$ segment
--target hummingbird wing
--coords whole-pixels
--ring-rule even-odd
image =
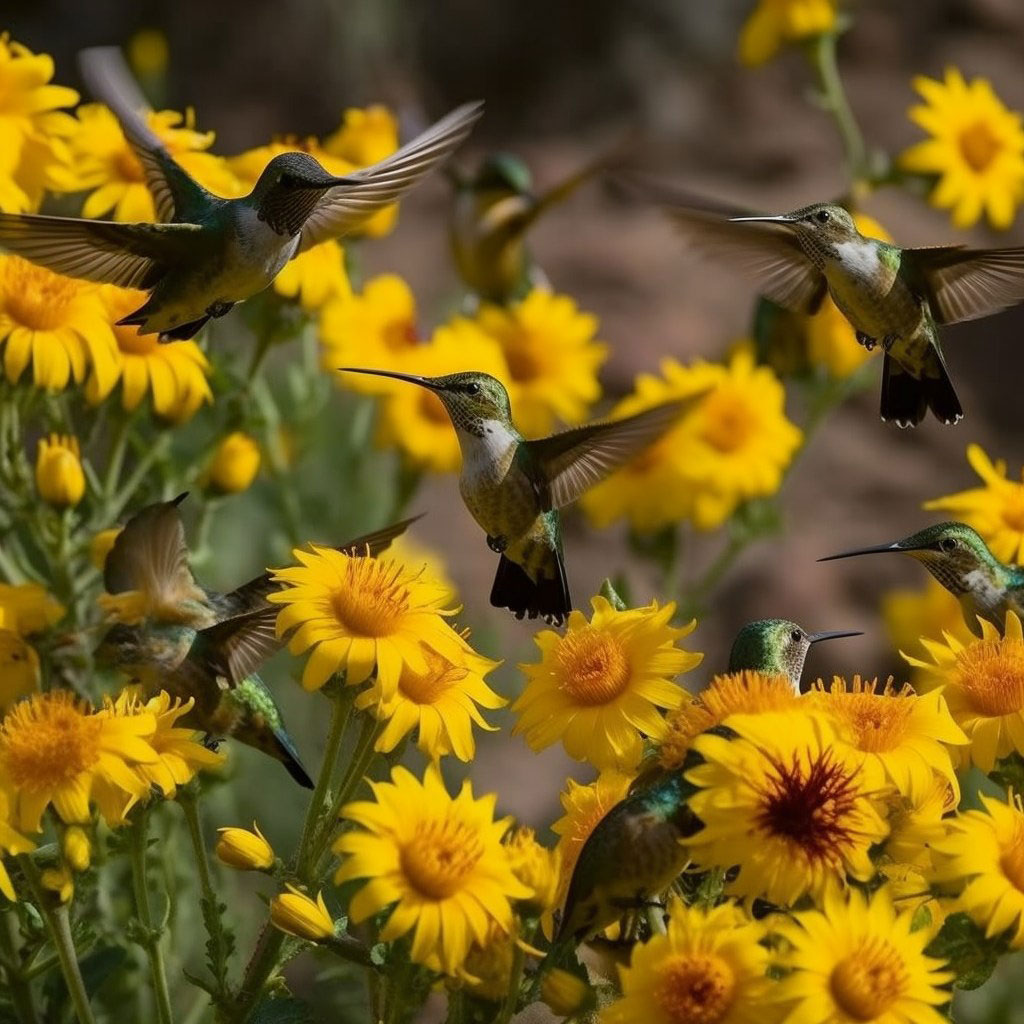
[[[452,152],[468,135],[472,127],[482,114],[483,103],[475,102],[458,107],[404,146],[380,162],[346,176],[350,183],[336,186],[328,191],[313,210],[302,229],[297,254],[325,240],[346,234],[383,207],[395,201]]]
[[[175,262],[188,252],[189,242],[201,228],[192,224],[131,224],[29,214],[0,213],[0,247],[57,273],[76,278],[123,287],[148,288],[156,284],[171,262]]]
[[[525,471],[531,478],[543,511],[561,508],[575,501],[587,490],[652,443],[683,416],[703,393],[677,401],[668,402],[623,419],[590,424],[540,439],[522,442],[517,452]]]
[[[203,666],[211,676],[224,679],[232,689],[252,675],[262,663],[283,647],[285,640],[277,636],[275,626],[279,608],[267,606],[253,612],[233,617],[197,632],[188,659]]]
[[[924,284],[933,315],[939,323],[952,323],[974,319],[992,314],[1024,300],[1024,248],[974,249],[961,246],[940,246],[903,249],[903,262],[913,277]]]
[[[126,138],[140,162],[148,189],[152,195],[159,220],[163,222],[189,220],[210,195],[173,158],[162,142],[148,126],[146,116],[151,109],[126,64],[120,50],[115,47],[96,47],[83,50],[79,55],[79,64],[83,78],[91,93],[113,111]]]

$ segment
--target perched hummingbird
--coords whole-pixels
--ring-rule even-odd
[[[93,93],[113,110],[140,162],[162,223],[124,223],[24,214],[0,214],[0,245],[31,261],[67,276],[151,291],[146,303],[119,323],[137,325],[143,334],[159,332],[161,340],[192,338],[210,318],[224,316],[233,306],[266,288],[290,259],[319,243],[348,233],[384,206],[397,200],[461,143],[482,113],[482,103],[466,104],[454,110],[401,149],[376,164],[341,177],[331,176],[312,156],[300,152],[279,154],[267,164],[249,196],[223,200],[204,189],[177,163],[146,123],[147,105],[117,49],[97,47],[81,53],[82,74]]]
[[[973,631],[978,632],[977,616],[981,616],[1004,628],[1006,612],[1011,610],[1024,618],[1024,568],[1002,563],[993,555],[984,541],[972,527],[958,522],[947,522],[928,527],[896,542],[843,552],[817,560],[826,561],[866,554],[888,552],[902,552],[920,561],[936,580],[960,601],[966,622]]]
[[[668,211],[694,249],[725,261],[760,282],[765,297],[794,312],[814,314],[827,293],[854,328],[859,342],[869,349],[880,343],[885,351],[881,398],[881,418],[905,428],[920,423],[929,408],[940,421],[951,424],[963,417],[962,409],[947,372],[939,342],[938,325],[979,318],[1024,301],[1024,248],[974,249],[956,245],[906,249],[861,235],[848,211],[835,203],[819,203],[782,215],[733,217],[688,206],[671,206]]]
[[[283,762],[293,779],[309,789],[314,785],[301,763],[272,695],[255,671],[283,645],[274,628],[278,608],[265,600],[277,587],[267,572],[225,595],[198,585],[189,568],[183,526],[177,509],[184,496],[147,506],[133,516],[118,536],[104,564],[104,585],[110,595],[138,591],[145,613],[140,624],[116,624],[107,631],[96,652],[97,661],[122,670],[150,693],[165,689],[172,697],[195,698],[195,705],[183,723],[206,731],[211,737],[230,736]],[[349,542],[339,550],[351,553],[378,552],[409,526],[411,519]]]
[[[620,420],[594,423],[535,440],[525,440],[513,426],[508,394],[498,379],[481,372],[464,372],[434,378],[387,371],[342,366],[341,371],[377,375],[409,382],[430,390],[443,404],[455,428],[463,458],[458,489],[469,511],[486,533],[488,546],[501,556],[490,598],[492,606],[509,608],[518,618],[540,616],[553,625],[562,624],[572,607],[564,566],[559,510],[577,500],[581,494],[657,439],[700,396],[667,403]]]

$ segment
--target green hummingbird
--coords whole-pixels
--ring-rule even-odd
[[[834,203],[819,203],[777,216],[731,216],[680,204],[667,209],[693,249],[724,261],[760,282],[765,297],[797,313],[814,314],[828,294],[853,327],[859,342],[869,349],[880,343],[885,353],[882,375],[881,418],[906,428],[921,423],[929,408],[942,423],[955,424],[963,414],[940,348],[938,326],[986,316],[1024,300],[1024,248],[974,249],[957,245],[905,249],[861,234],[846,208]]]
[[[1011,610],[1024,618],[1024,568],[1005,564],[995,557],[979,534],[968,525],[958,522],[945,522],[931,526],[895,542],[843,552],[818,559],[826,561],[872,553],[899,552],[907,554],[921,562],[936,580],[959,600],[969,628],[978,633],[977,617],[981,616],[1004,628],[1006,613]]]
[[[96,650],[96,660],[124,672],[151,694],[162,689],[183,700],[194,698],[195,704],[182,723],[203,730],[211,737],[230,736],[279,760],[298,783],[310,789],[314,785],[302,765],[272,694],[256,673],[261,664],[284,645],[274,629],[279,608],[265,599],[277,586],[266,572],[226,594],[199,586],[190,571],[184,531],[178,508],[186,494],[143,508],[130,519],[116,539],[104,566],[104,584],[108,594],[137,596],[143,617],[141,623],[112,625]],[[352,541],[339,549],[348,553],[375,553],[383,549],[414,520],[410,519]]]
[[[501,556],[490,598],[492,606],[509,608],[517,618],[540,616],[552,625],[562,624],[572,607],[564,565],[559,510],[577,500],[585,491],[653,442],[679,418],[699,396],[666,403],[621,420],[592,423],[539,439],[527,440],[514,428],[508,395],[502,383],[488,374],[471,371],[436,377],[341,366],[340,371],[376,375],[413,383],[434,393],[444,406],[456,431],[463,458],[458,489],[467,508],[486,533],[488,546]]]
[[[480,102],[460,106],[382,162],[344,176],[332,176],[308,153],[281,153],[267,164],[249,196],[227,200],[209,193],[178,164],[146,123],[147,105],[117,49],[96,47],[81,54],[82,73],[92,93],[112,109],[140,162],[161,223],[123,223],[28,214],[0,214],[0,246],[58,273],[87,280],[150,291],[146,303],[118,323],[138,326],[141,334],[159,333],[161,340],[192,338],[210,318],[223,316],[236,304],[267,288],[289,260],[319,243],[346,234],[410,189],[461,143],[483,111]]]

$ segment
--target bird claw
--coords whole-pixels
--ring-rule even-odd
[[[486,540],[490,549],[496,553],[502,554],[507,549],[507,538],[500,535],[497,536],[487,535]]]
[[[857,342],[870,352],[877,346],[877,340],[863,332],[859,330],[855,332]]]
[[[894,343],[899,339],[899,335],[895,334],[887,334],[881,342],[883,350],[888,354]]]
[[[203,736],[202,745],[207,749],[213,752],[217,752],[221,741],[219,738],[208,733]]]

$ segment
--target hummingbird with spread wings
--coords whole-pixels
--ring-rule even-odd
[[[489,547],[501,556],[490,598],[492,606],[509,608],[518,617],[541,618],[555,626],[564,622],[572,607],[564,565],[559,510],[576,501],[584,492],[649,445],[671,427],[703,393],[678,401],[668,402],[620,420],[593,423],[535,440],[525,440],[513,425],[509,397],[502,383],[486,373],[466,372],[434,377],[342,366],[341,371],[387,377],[411,383],[432,392],[444,406],[455,429],[463,456],[459,485],[463,501],[477,523],[485,530]]]
[[[765,297],[796,313],[814,314],[828,294],[853,327],[859,342],[869,349],[879,344],[884,351],[880,418],[906,428],[920,424],[929,409],[942,423],[953,424],[963,417],[962,408],[946,367],[939,339],[939,326],[988,316],[1024,300],[1024,248],[978,249],[955,245],[905,249],[861,234],[848,210],[835,203],[817,203],[785,214],[768,216],[731,216],[721,210],[672,203],[665,207],[691,249],[727,264],[758,283]]]
[[[150,694],[164,689],[173,697],[196,701],[182,723],[203,730],[212,737],[232,737],[279,760],[299,784],[312,789],[313,783],[301,762],[271,692],[256,673],[261,664],[284,645],[274,629],[279,608],[265,599],[277,586],[266,572],[226,594],[198,585],[190,569],[184,530],[178,510],[184,494],[171,501],[151,504],[134,515],[119,534],[104,564],[105,591],[137,612],[131,623],[117,623],[109,628],[96,651],[96,662],[122,670]],[[409,519],[354,540],[339,549],[350,554],[378,553],[415,520]]]
[[[281,153],[267,164],[249,195],[227,200],[208,192],[179,165],[146,123],[148,106],[116,48],[93,48],[81,54],[82,74],[92,93],[113,111],[138,158],[161,223],[125,223],[30,214],[0,213],[0,247],[62,275],[148,291],[148,300],[119,323],[138,326],[141,334],[158,333],[162,341],[193,337],[210,319],[225,315],[234,305],[265,289],[291,259],[321,242],[350,233],[381,208],[396,201],[442,161],[465,139],[482,112],[481,102],[458,107],[393,154],[375,164],[340,177],[329,174],[309,153]]]

